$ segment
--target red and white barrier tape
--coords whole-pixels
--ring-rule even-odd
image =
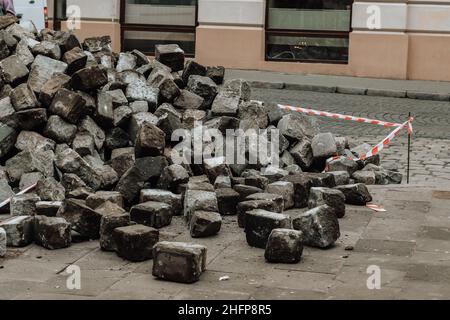
[[[16,196],[25,194],[32,190],[36,188],[37,184],[38,183],[36,183],[28,187],[16,194]],[[10,203],[13,197],[11,197],[0,203],[0,209],[4,207]]]
[[[304,113],[311,116],[320,116],[343,120],[352,121],[360,123],[365,123],[387,127],[400,127],[404,125],[398,123],[388,122],[360,117],[356,117],[348,115],[333,113],[328,112],[324,111],[320,111],[312,109],[297,107],[290,106],[278,104],[278,106],[280,109]]]
[[[403,124],[383,121],[341,114],[333,113],[311,109],[298,107],[294,107],[285,105],[277,104],[280,109],[303,113],[312,116],[321,116],[350,121],[361,123],[366,123],[376,125],[380,125],[386,127],[396,127],[396,129],[392,132],[382,141],[368,152],[364,154],[359,155],[359,160],[364,160],[373,156],[381,152],[386,146],[390,144],[393,139],[399,134],[402,129],[408,128],[408,134],[412,136],[413,130],[412,123],[415,118],[411,117]],[[327,163],[341,158],[345,156],[336,156],[327,160]],[[355,161],[356,157],[352,159],[348,158]]]
[[[399,134],[401,130],[407,127],[408,129],[408,134],[412,135],[413,131],[412,126],[412,121],[415,119],[411,117],[410,119],[392,132],[384,139],[377,145],[365,154],[359,154],[359,158],[355,157],[353,158],[347,157],[350,160],[359,160],[363,161],[378,154],[379,153],[392,142],[393,139]],[[327,159],[327,169],[330,162],[346,157],[347,156],[335,156]]]
[[[360,160],[366,160],[366,159],[376,155],[382,151],[386,146],[390,144],[393,139],[399,134],[402,129],[407,128],[408,128],[408,134],[412,135],[412,124],[413,118],[411,118],[406,122],[405,123],[401,125],[403,126],[397,128],[392,132],[384,139],[377,145],[370,150],[370,151],[365,154],[360,155]]]

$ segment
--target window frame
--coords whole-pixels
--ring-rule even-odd
[[[51,0],[53,4],[53,12],[49,13],[49,19],[50,17],[53,23],[53,30],[58,31],[62,30],[61,29],[61,25],[62,21],[66,21],[65,17],[58,17],[58,11],[60,11],[60,5],[61,5],[60,1],[56,0]],[[63,3],[65,4],[61,7],[65,9],[66,5],[66,3]]]
[[[268,54],[269,52],[269,36],[303,37],[330,38],[330,37],[350,40],[350,33],[353,31],[352,26],[353,8],[354,0],[351,5],[350,12],[349,31],[313,30],[291,29],[273,29],[269,28],[269,0],[265,0],[265,13],[264,38],[265,42],[264,46],[265,48],[264,53],[265,57],[265,61],[276,62],[318,63],[335,64],[349,64],[349,59],[345,61],[341,60],[308,59],[299,59],[277,58],[269,58]]]
[[[160,32],[187,33],[194,34],[194,42],[196,42],[196,30],[199,24],[198,21],[198,12],[199,0],[195,0],[195,26],[171,25],[149,24],[138,24],[126,23],[125,19],[126,11],[126,0],[120,0],[120,26],[121,51],[123,51],[125,39],[125,32],[128,31],[156,32]],[[195,53],[193,54],[186,53],[185,56],[191,58],[195,57]],[[143,52],[144,54],[152,56],[154,55],[154,52]]]

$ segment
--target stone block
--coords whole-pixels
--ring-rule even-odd
[[[83,157],[89,155],[93,155],[95,151],[95,142],[93,138],[90,134],[86,133],[78,133],[75,137],[72,143],[72,146],[73,150]]]
[[[292,264],[300,262],[302,256],[303,250],[303,232],[289,229],[274,229],[271,233],[268,240],[267,245],[265,249],[265,257],[266,261],[273,263],[281,263]]]
[[[159,89],[149,86],[146,82],[142,80],[138,80],[133,82],[128,85],[125,93],[127,98],[130,102],[137,101],[146,101],[148,104],[149,110],[154,111],[158,105]]]
[[[7,58],[0,61],[0,73],[2,78],[5,83],[10,84],[14,86],[24,81],[28,75],[29,71],[26,65],[21,60],[19,56],[15,55],[12,55]]]
[[[338,218],[344,218],[346,210],[345,205],[345,198],[344,194],[340,191],[336,189],[326,188],[318,187],[320,188],[311,188],[310,193],[310,197],[308,203],[309,210],[323,205],[327,205],[333,209],[335,213]]]
[[[372,171],[357,171],[353,173],[352,177],[355,181],[357,183],[362,183],[366,185],[375,185],[377,180],[376,177],[376,173]]]
[[[77,153],[73,150],[69,148],[57,154],[55,162],[56,167],[64,173],[74,174],[81,178],[85,182],[87,186],[91,188],[95,191],[101,188],[103,183],[102,176],[100,172],[94,168],[89,164]]]
[[[96,209],[103,214],[101,219],[100,228],[100,246],[102,250],[107,251],[116,251],[117,247],[114,238],[114,229],[129,226],[131,222],[129,214],[124,210],[120,207],[113,203],[109,202],[106,202]]]
[[[67,69],[67,64],[61,61],[56,60],[42,55],[38,55],[35,59],[31,66],[30,74],[28,80],[28,84],[33,91],[39,96],[42,89],[45,84],[51,79],[54,74],[59,73],[65,73]]]
[[[153,249],[159,240],[159,231],[153,228],[141,225],[135,225],[131,226],[127,226],[114,229],[113,234],[117,254],[124,259],[134,262],[142,262],[153,258]]]
[[[233,186],[233,189],[240,194],[240,198],[239,199],[240,201],[244,201],[248,196],[256,193],[260,193],[264,192],[263,190],[257,187],[253,186],[246,185],[242,184],[238,184]]]
[[[193,283],[198,281],[201,275],[206,269],[206,261],[207,249],[205,246],[193,244],[174,242],[168,242],[164,241],[159,243],[155,246],[153,255],[154,259],[152,274],[156,277],[165,280],[182,283]]]
[[[191,76],[206,76],[207,70],[207,68],[202,65],[201,65],[193,60],[188,60],[190,61],[187,61],[183,70],[182,76],[182,80],[184,84],[187,84]]]
[[[138,158],[149,156],[155,156],[162,155],[166,144],[165,139],[165,133],[160,129],[154,125],[149,123],[144,123],[140,128],[137,135],[135,150],[137,159]]]
[[[162,157],[150,157],[144,158],[137,159],[133,167],[128,170],[120,179],[115,190],[120,192],[124,198],[127,203],[132,203],[138,199],[140,191],[144,188],[144,183],[151,179],[155,179],[159,177],[164,168],[168,166],[167,158]]]
[[[180,71],[184,69],[185,57],[184,51],[176,44],[169,44],[165,45],[155,45],[155,59],[161,63],[171,68],[172,72]]]
[[[55,217],[60,208],[63,206],[63,201],[40,201],[36,203],[36,209],[37,215],[43,216],[54,217]]]
[[[322,248],[328,248],[334,244],[339,239],[340,235],[339,221],[333,209],[327,205],[323,205],[296,216],[293,220],[294,229],[302,232],[304,237],[304,244],[308,246]]]
[[[74,73],[72,77],[71,85],[74,90],[79,90],[89,92],[100,88],[108,83],[108,79],[104,71],[100,69],[100,68],[96,66],[91,66],[93,67],[88,67],[80,70]]]
[[[206,76],[210,78],[218,85],[222,85],[224,80],[225,74],[225,69],[226,68],[218,66],[220,67],[208,67],[206,72]]]
[[[346,171],[330,171],[328,173],[334,176],[335,182],[337,186],[345,185],[349,184],[350,176],[348,172]]]
[[[284,210],[287,210],[293,208],[295,204],[294,199],[294,184],[290,182],[284,181],[279,181],[268,185],[266,191],[271,194],[274,194],[282,196],[284,200]]]
[[[93,209],[96,209],[107,202],[109,202],[123,208],[124,204],[123,202],[123,198],[120,192],[112,191],[99,191],[94,194],[90,195],[86,200],[86,205]]]
[[[17,122],[22,130],[35,131],[41,131],[45,126],[48,120],[47,115],[47,110],[43,108],[36,108],[34,109],[29,109],[20,111],[16,113]]]
[[[41,42],[32,47],[32,53],[35,55],[41,55],[46,56],[52,59],[59,60],[60,60],[62,55],[61,50],[58,44],[52,41],[45,41],[45,40]]]
[[[265,193],[257,193],[249,196],[245,199],[250,201],[254,200],[257,201],[261,200],[265,201],[269,201],[273,202],[273,211],[276,212],[283,212],[284,210],[284,200],[283,196],[277,194]]]
[[[44,135],[49,138],[59,143],[71,143],[75,137],[78,129],[76,125],[67,122],[57,115],[54,115],[49,118],[44,131]]]
[[[99,127],[96,123],[91,117],[87,116],[87,117],[83,118],[80,124],[79,123],[79,128],[80,132],[86,132],[90,134],[94,139],[95,144],[97,149],[100,150],[102,149],[106,139],[106,135],[103,129]]]
[[[33,233],[34,217],[28,216],[16,216],[0,222],[0,228],[6,230],[7,244],[10,247],[25,247],[32,243],[33,239]]]
[[[73,229],[78,232],[82,236],[91,239],[99,239],[100,235],[99,231],[102,214],[99,213],[87,206],[85,201],[76,199],[66,199],[62,208],[58,211],[57,216],[65,219],[71,224]]]
[[[282,181],[291,182],[294,186],[294,206],[297,208],[306,208],[308,202],[310,190],[313,186],[312,182],[310,178],[301,173],[299,174],[293,175],[283,178]]]
[[[7,250],[7,235],[4,229],[2,228],[0,228],[0,258],[2,258],[6,256]]]
[[[159,229],[164,227],[170,225],[172,220],[173,215],[173,211],[172,206],[165,203],[149,201],[133,206],[130,211],[131,220],[137,223],[147,226]]]
[[[230,176],[227,176],[221,175],[217,177],[214,182],[214,187],[215,189],[228,188],[232,188],[232,185]]]
[[[14,147],[16,142],[17,136],[17,131],[14,129],[6,125],[2,125],[1,127],[0,125],[0,158],[2,158],[9,154],[9,153]]]
[[[87,111],[85,107],[86,104],[84,99],[78,94],[72,91],[63,88],[58,90],[49,108],[50,112],[59,116],[72,124],[77,124],[82,117],[86,115]]]
[[[117,71],[120,72],[127,70],[135,69],[137,64],[137,58],[134,54],[130,53],[120,53],[116,68]]]
[[[68,66],[67,72],[70,76],[71,75],[80,70],[86,67],[88,57],[86,53],[80,48],[76,47],[71,50],[64,53],[62,61],[63,60]]]
[[[190,233],[191,237],[195,238],[199,238],[210,237],[218,234],[221,228],[222,222],[222,218],[220,214],[215,212],[197,211],[193,215],[190,222]]]
[[[157,125],[159,120],[158,117],[153,114],[149,112],[142,112],[134,114],[133,114],[130,119],[128,131],[128,135],[129,135],[131,141],[136,141],[139,132],[141,128],[144,124],[150,124],[155,126]]]
[[[189,179],[189,174],[184,167],[180,165],[174,164],[164,168],[158,183],[158,187],[162,189],[170,190],[176,192],[181,184],[188,183]]]
[[[134,148],[120,148],[118,149],[114,149],[112,152],[111,160],[111,164],[112,168],[116,171],[120,179],[134,164],[135,162],[135,152]]]
[[[24,83],[14,88],[10,95],[11,101],[16,111],[20,111],[28,109],[38,108],[39,104],[35,94],[29,87],[27,83]]]
[[[355,172],[358,171],[359,167],[358,163],[354,160],[350,159],[346,157],[341,157],[337,159],[335,159],[327,163],[327,170],[328,172],[339,171],[345,171],[349,174],[351,175]]]
[[[215,99],[218,93],[218,89],[216,84],[209,77],[205,77],[197,75],[191,75],[187,83],[187,90],[196,94],[204,99],[203,106],[201,106],[205,109],[210,107]]]
[[[70,246],[72,241],[71,234],[71,225],[66,220],[62,218],[41,216],[36,216],[34,220],[34,239],[35,243],[47,249],[52,250],[61,249],[66,248]]]
[[[181,215],[183,208],[182,200],[182,196],[171,192],[166,190],[152,189],[145,189],[141,190],[140,197],[140,203],[143,203],[151,201],[154,202],[158,202],[167,204],[171,206],[174,215]]]
[[[173,105],[177,108],[185,110],[188,109],[195,109],[193,110],[199,109],[203,106],[204,102],[204,99],[198,95],[189,91],[185,90],[181,90],[180,95],[174,100]]]
[[[184,215],[187,222],[190,222],[191,217],[195,211],[203,211],[218,212],[218,206],[217,197],[215,192],[211,192],[198,190],[187,190],[184,197]]]
[[[246,212],[246,218],[245,229],[247,242],[250,246],[265,249],[271,232],[275,229],[291,229],[292,225],[291,218],[287,215],[272,212],[259,209]]]
[[[224,89],[220,89],[218,93],[213,102],[211,110],[214,116],[237,116],[239,111],[239,106],[241,101],[240,97],[235,95]]]
[[[336,189],[341,191],[344,193],[346,201],[347,204],[356,205],[360,205],[364,206],[368,203],[372,201],[372,197],[366,185],[359,183],[360,184],[356,184],[341,186],[336,187]]]
[[[245,228],[246,224],[246,216],[247,212],[259,209],[268,211],[281,213],[283,211],[278,209],[280,209],[276,204],[269,200],[248,200],[246,201],[240,202],[237,206],[238,224],[240,228]]]
[[[12,197],[10,205],[10,212],[12,216],[36,216],[36,203],[40,201],[40,198],[35,194],[29,194],[17,195]]]
[[[218,209],[220,214],[225,216],[230,215],[236,215],[237,213],[237,206],[239,202],[240,196],[240,194],[231,188],[220,188],[216,190],[217,201],[218,203]]]
[[[337,154],[337,150],[336,141],[332,133],[319,133],[312,139],[311,143],[311,147],[313,152],[313,156],[316,158],[328,158],[333,156]]]
[[[269,124],[269,120],[266,109],[263,102],[254,100],[249,101],[241,103],[239,107],[238,117],[243,121],[247,120],[252,121],[256,124],[256,128],[262,129],[266,129]]]
[[[302,141],[305,137],[311,139],[319,133],[319,130],[316,119],[302,114],[296,113],[292,113],[286,115],[282,117],[278,124],[278,128],[280,131],[280,133],[289,139],[295,141]]]
[[[37,182],[36,191],[37,195],[39,196],[42,201],[63,201],[65,198],[65,189],[62,184],[57,181],[52,177],[47,177],[49,178],[42,179]]]

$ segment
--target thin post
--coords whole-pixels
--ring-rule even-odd
[[[411,142],[411,134],[412,133],[408,132],[408,147],[407,164],[407,184],[411,183],[410,182],[410,164]],[[411,117],[411,112],[409,112],[409,120]]]

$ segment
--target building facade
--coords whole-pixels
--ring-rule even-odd
[[[186,53],[204,65],[221,65],[232,68],[340,75],[402,79],[450,81],[450,0],[395,0],[363,1],[341,0],[115,0],[49,0],[50,12],[54,12],[54,23],[63,29],[68,28],[74,23],[70,17],[79,7],[81,19],[75,32],[82,38],[99,35],[111,35],[115,50],[139,49],[151,55],[154,51],[154,45],[160,43],[179,43]],[[69,21],[64,14],[66,10],[69,14]]]

